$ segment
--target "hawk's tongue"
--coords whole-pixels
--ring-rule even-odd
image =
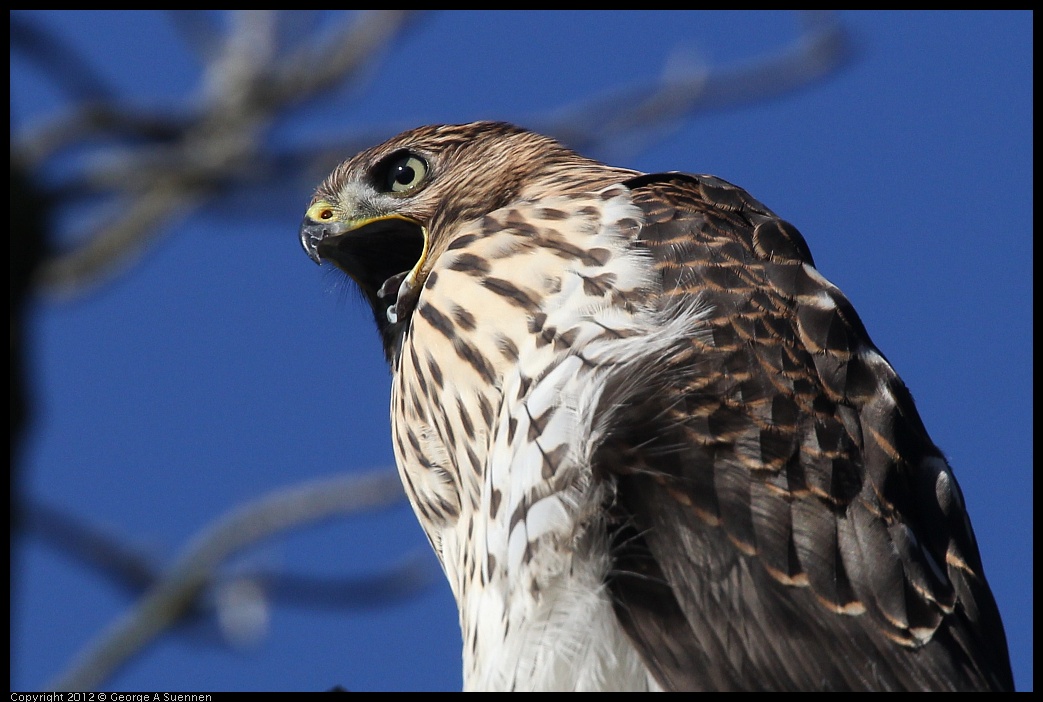
[[[388,321],[393,324],[398,322],[400,306],[403,310],[411,304],[416,296],[413,292],[415,286],[410,279],[410,271],[405,271],[394,275],[385,280],[377,292],[377,297],[382,301],[389,301],[393,298],[386,311]]]

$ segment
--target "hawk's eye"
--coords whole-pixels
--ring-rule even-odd
[[[405,193],[414,189],[422,183],[427,174],[427,165],[423,159],[413,153],[404,152],[393,156],[386,160],[381,168],[382,174],[378,180],[378,185],[388,192],[399,193]]]

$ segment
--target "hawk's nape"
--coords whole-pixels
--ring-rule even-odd
[[[406,494],[444,567],[460,609],[466,689],[687,690],[1010,690],[1013,686],[1002,621],[987,583],[960,489],[941,451],[933,444],[902,381],[873,343],[847,298],[817,271],[801,233],[740,189],[709,175],[643,174],[586,159],[546,137],[500,122],[412,129],[343,163],[319,187],[300,230],[303,246],[316,261],[330,261],[356,280],[372,308],[392,370],[393,445]]]

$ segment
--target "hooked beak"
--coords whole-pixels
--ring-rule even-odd
[[[356,281],[373,307],[378,319],[383,315],[392,323],[396,321],[404,297],[416,298],[403,293],[414,292],[421,282],[418,278],[428,252],[428,233],[420,222],[412,218],[395,214],[352,220],[317,220],[306,216],[300,228],[300,241],[305,251],[312,260],[319,264],[329,260]]]

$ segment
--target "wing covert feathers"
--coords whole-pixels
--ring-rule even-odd
[[[652,254],[667,296],[699,296],[708,307],[710,336],[692,340],[691,353],[675,356],[662,374],[676,378],[670,392],[637,400],[598,456],[600,468],[620,477],[615,515],[621,537],[616,548],[623,573],[612,581],[621,619],[665,688],[770,689],[1011,689],[1012,683],[998,611],[982,576],[980,560],[959,491],[942,454],[929,439],[907,389],[872,342],[847,298],[818,272],[801,234],[743,191],[717,178],[672,173],[642,176],[626,182],[647,218],[639,240]],[[684,654],[673,616],[682,611],[701,655]]]

